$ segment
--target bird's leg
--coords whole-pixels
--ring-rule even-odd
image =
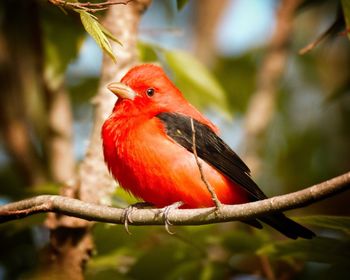
[[[179,201],[172,204],[160,209],[161,212],[164,218],[165,226],[166,231],[170,234],[174,234],[174,233],[170,231],[169,226],[173,224],[169,221],[168,216],[171,210],[173,210],[177,209],[183,205],[185,204],[181,201]]]
[[[128,234],[132,234],[131,233],[129,230],[129,226],[128,228],[129,223],[132,223],[133,221],[131,217],[131,215],[134,211],[136,209],[141,209],[153,206],[151,203],[147,202],[137,202],[137,203],[130,205],[126,208],[124,209],[123,216],[123,220],[125,229]]]

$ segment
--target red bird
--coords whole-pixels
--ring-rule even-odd
[[[267,198],[251,178],[249,169],[239,157],[218,135],[218,129],[185,99],[181,93],[169,79],[160,67],[149,64],[144,64],[133,68],[123,77],[120,83],[112,83],[108,87],[118,98],[111,115],[105,122],[102,128],[102,133],[104,157],[110,171],[123,188],[139,198],[157,207],[165,207],[177,202],[183,202],[182,208],[197,208],[214,206],[214,201],[204,181],[201,177],[200,170],[193,152],[193,131],[195,131],[195,144],[198,157],[205,179],[212,187],[221,203],[226,204],[240,204]],[[282,213],[273,213],[259,218],[259,220],[271,226],[290,238],[312,238],[315,233],[288,218]],[[263,227],[257,219],[252,219],[244,222],[261,229]]]

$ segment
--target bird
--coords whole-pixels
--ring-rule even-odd
[[[140,199],[158,208],[162,208],[179,203],[181,208],[188,209],[211,207],[215,206],[214,194],[219,204],[242,204],[268,198],[251,177],[250,170],[240,157],[220,138],[218,128],[191,104],[187,101],[181,92],[168,77],[162,67],[154,64],[142,64],[132,67],[119,82],[112,82],[107,86],[110,91],[118,97],[111,114],[102,125],[101,133],[104,158],[108,169],[123,189]],[[259,229],[263,227],[262,222],[270,226],[289,238],[294,239],[301,238],[310,239],[316,235],[310,230],[289,218],[281,212],[277,212],[242,221]],[[210,193],[210,187],[214,193]]]

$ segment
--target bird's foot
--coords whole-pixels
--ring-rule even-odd
[[[174,234],[174,233],[170,231],[169,226],[173,225],[172,224],[169,220],[168,216],[169,216],[170,211],[177,209],[183,205],[184,205],[184,203],[180,201],[179,201],[160,209],[162,215],[163,215],[165,226],[166,231],[170,234]]]
[[[137,203],[130,205],[126,208],[124,209],[123,216],[123,220],[125,229],[127,233],[131,235],[131,233],[128,226],[129,224],[133,223],[131,216],[135,209],[141,209],[146,208],[152,206],[152,204],[147,202],[137,202]]]

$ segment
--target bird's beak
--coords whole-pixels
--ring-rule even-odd
[[[135,98],[136,94],[131,88],[124,84],[119,82],[112,82],[114,83],[110,83],[107,87],[110,91],[120,98],[129,99],[133,100]]]

